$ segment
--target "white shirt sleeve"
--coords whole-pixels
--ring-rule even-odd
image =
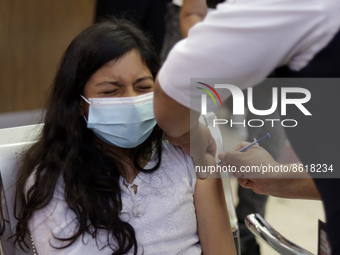
[[[175,169],[179,172],[174,175],[177,179],[179,177],[183,179],[188,179],[194,195],[195,190],[196,180],[196,174],[194,165],[191,157],[184,153],[181,148],[173,145],[168,141],[166,141],[162,143],[164,144],[162,153],[166,153],[170,152],[172,157],[170,159],[175,161],[178,164]],[[171,162],[172,165],[175,162]]]
[[[172,3],[173,4],[178,6],[182,6],[183,4],[183,0],[173,0]]]
[[[277,67],[287,65],[294,70],[299,70],[308,64],[315,54],[328,44],[340,27],[340,0],[236,0],[222,3],[217,6],[217,10],[209,13],[203,21],[195,25],[189,32],[188,38],[177,43],[170,53],[159,73],[159,79],[161,86],[165,93],[178,102],[187,107],[199,111],[197,103],[191,104],[190,100],[200,101],[201,90],[190,90],[190,78],[226,78],[229,84],[236,85],[242,89],[257,84],[265,78]],[[220,95],[223,101],[230,95],[229,90],[224,90]],[[208,105],[208,111],[213,111],[214,105]]]

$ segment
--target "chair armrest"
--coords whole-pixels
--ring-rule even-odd
[[[288,255],[313,255],[312,253],[291,242],[284,237],[271,226],[258,214],[251,214],[246,217],[245,222],[247,227],[254,235],[258,237],[262,240],[267,243],[273,248],[281,254]]]

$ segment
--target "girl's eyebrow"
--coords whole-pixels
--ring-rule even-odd
[[[149,80],[154,81],[153,77],[149,76],[145,76],[140,78],[139,78],[133,83],[134,85],[145,80]]]
[[[103,81],[105,82],[101,82],[97,84],[96,85],[96,86],[100,86],[108,84],[118,86],[124,86],[118,81]]]
[[[105,81],[101,82],[95,85],[98,86],[104,85],[108,84],[122,87],[124,85],[122,84],[118,81]],[[133,82],[133,86],[134,85],[145,80],[149,80],[154,81],[153,77],[151,76],[146,76],[139,78]]]

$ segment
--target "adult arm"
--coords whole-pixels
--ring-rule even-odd
[[[305,172],[302,164],[298,163],[282,165],[275,161],[269,153],[263,148],[259,146],[254,146],[244,152],[238,152],[239,149],[250,143],[243,142],[238,145],[234,151],[232,151],[220,154],[219,157],[226,165],[236,166],[237,172],[235,176],[240,177],[238,180],[241,186],[245,188],[250,188],[255,192],[261,194],[270,195],[283,198],[314,199],[321,199],[318,191],[312,178]],[[260,172],[250,172],[245,170],[247,166],[252,167]],[[292,172],[284,171],[284,166],[287,169],[294,169],[295,166],[300,171]],[[278,171],[272,171],[269,169],[278,169]]]
[[[174,46],[161,69],[156,81],[154,109],[157,121],[161,127],[166,133],[171,132],[178,137],[189,131],[190,113],[186,108],[200,112],[201,90],[191,89],[190,78],[225,78],[225,82],[243,88],[256,85],[270,73],[276,67],[287,64],[294,70],[298,70],[304,67],[314,55],[328,43],[337,31],[340,23],[340,17],[335,10],[339,8],[338,3],[334,0],[334,9],[321,1],[300,0],[297,4],[296,0],[274,1],[248,0],[240,0],[233,3],[228,1],[218,5],[217,10],[208,13],[204,20],[190,29],[187,39],[182,40]],[[230,95],[230,91],[221,88],[218,92],[223,102]],[[216,109],[212,100],[208,100],[208,112]],[[166,107],[160,106],[166,103]],[[178,114],[183,115],[179,119]]]
[[[203,180],[197,180],[195,189],[194,198],[195,205],[198,224],[198,232],[202,248],[203,254],[207,255],[212,254],[227,255],[236,254],[236,249],[234,243],[229,217],[223,190],[222,181],[220,178],[208,178]],[[214,163],[214,158],[208,155],[206,156],[211,158],[207,162]]]
[[[192,157],[195,165],[205,165],[204,157],[202,157],[206,151],[215,157],[216,145],[212,136],[208,128],[198,122],[199,114],[198,112],[191,110],[171,98],[160,88],[156,78],[156,86],[154,94],[154,104],[156,105],[154,110],[156,119],[166,134],[167,138],[173,145],[181,147],[184,152]],[[167,111],[170,107],[173,111]]]
[[[180,24],[181,32],[183,37],[187,37],[188,33],[188,30],[194,25],[199,22],[203,20],[207,13],[207,7],[206,0],[183,0],[183,4],[181,8],[180,15]]]
[[[198,125],[198,120],[200,113],[195,111],[180,103],[175,100],[167,95],[160,86],[157,75],[155,83],[154,98],[154,111],[155,117],[158,123],[169,137],[175,138],[184,135],[189,132],[191,127],[194,127]]]

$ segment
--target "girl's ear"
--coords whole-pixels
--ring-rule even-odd
[[[79,113],[82,117],[83,116],[86,114],[86,106],[84,105],[85,103],[83,99],[81,98],[79,102]]]
[[[79,113],[81,116],[85,116],[87,119],[89,108],[89,103],[87,99],[83,96],[81,96],[81,98],[79,102]]]

